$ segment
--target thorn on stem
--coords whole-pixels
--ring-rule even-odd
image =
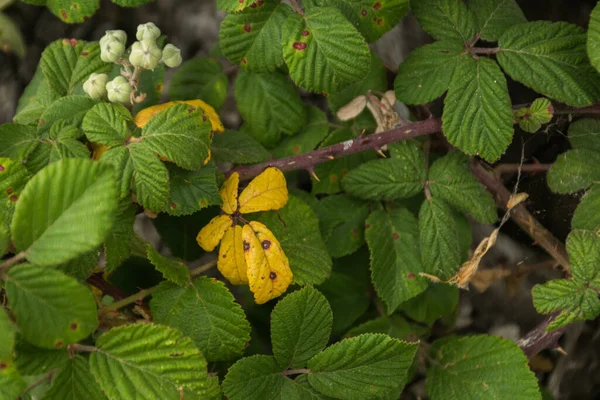
[[[307,169],[308,173],[317,181],[320,182],[320,180],[316,174],[313,168],[312,167]]]

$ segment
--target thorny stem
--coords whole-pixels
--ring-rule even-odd
[[[515,173],[519,171],[524,172],[543,172],[547,171],[551,168],[552,164],[533,163],[535,164],[500,164],[494,168],[494,173],[499,177],[504,174],[509,173]]]
[[[88,277],[86,280],[87,283],[99,289],[104,293],[109,295],[117,300],[124,298],[125,296],[121,291],[121,290],[115,287],[109,283],[102,277],[102,273],[95,273]]]
[[[283,375],[286,376],[302,374],[306,374],[311,372],[311,370],[306,368],[300,368],[296,369],[290,369],[283,371]]]
[[[26,253],[23,251],[6,260],[1,264],[0,265],[0,272],[7,270],[16,264],[22,261],[26,258]]]
[[[526,356],[531,357],[546,349],[553,349],[558,347],[558,341],[562,335],[566,330],[568,326],[564,326],[551,332],[546,331],[547,326],[556,318],[558,314],[553,314],[546,319],[529,332],[523,337],[517,341],[517,345],[522,349]]]
[[[486,48],[472,47],[468,49],[471,54],[484,55],[492,55],[497,53],[501,51],[501,48],[498,47],[494,48]]]

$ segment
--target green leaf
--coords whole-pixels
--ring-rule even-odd
[[[20,29],[13,19],[1,12],[0,13],[0,26],[4,27],[0,33],[0,48],[2,48],[4,52],[16,54],[21,60],[25,56],[26,50],[26,45]]]
[[[208,361],[227,360],[234,359],[240,356],[250,338],[250,326],[246,319],[243,311],[230,292],[221,281],[201,276],[185,286],[178,286],[172,283],[166,282],[161,283],[157,291],[153,293],[153,297],[150,304],[153,317],[156,322],[171,326],[179,330],[185,335],[190,337],[205,356]]]
[[[169,281],[181,286],[187,286],[190,281],[190,275],[189,270],[186,264],[178,260],[173,260],[166,257],[157,252],[150,244],[147,244],[147,255],[148,259],[156,268],[156,269],[162,273],[164,278]]]
[[[387,71],[381,59],[373,50],[371,53],[371,65],[369,73],[361,80],[346,86],[336,92],[330,94],[327,98],[328,104],[332,111],[337,112],[340,108],[349,103],[355,98],[366,93],[370,90],[384,92],[387,90]]]
[[[376,158],[374,152],[365,151],[332,160],[316,166],[315,173],[319,178],[320,182],[311,177],[312,183],[312,194],[333,194],[342,191],[341,180],[349,171],[368,161]],[[350,128],[341,128],[330,133],[321,144],[318,148],[321,148],[356,138]]]
[[[7,157],[17,161],[25,160],[35,148],[39,142],[34,128],[28,126],[16,124],[2,124],[0,127],[0,157]]]
[[[432,400],[438,399],[493,398],[519,399],[528,400],[541,399],[535,375],[529,369],[527,359],[520,348],[511,341],[497,337],[485,335],[462,337],[463,338],[452,337],[441,339],[434,342],[429,354],[435,360],[428,372],[426,383],[428,392]]]
[[[370,251],[372,280],[378,295],[386,305],[387,315],[391,314],[401,303],[419,294],[427,288],[428,280],[418,275],[423,269],[419,240],[419,228],[417,219],[407,210],[403,208],[398,208],[389,212],[378,210],[371,213],[366,222],[367,227],[365,234]]]
[[[504,70],[510,77],[541,94],[572,106],[580,107],[592,104],[600,98],[600,77],[595,69],[591,66],[585,49],[586,35],[582,29],[575,25],[563,22],[536,21],[513,26],[501,36],[498,43],[501,50],[497,55],[497,59]]]
[[[333,317],[331,309],[325,297],[315,289],[311,287],[306,287],[288,295],[276,305],[271,314],[271,334],[274,356],[281,368],[295,368],[304,367],[309,360],[327,346],[331,332]]]
[[[24,264],[14,267],[8,271],[6,282],[6,290],[10,305],[25,339],[33,345],[46,348],[63,348],[67,345],[78,342],[94,331],[98,324],[96,304],[91,292],[87,287],[57,270]],[[36,310],[34,319],[30,310]]]
[[[574,230],[568,235],[566,244],[571,264],[571,273],[574,280],[579,283],[585,286],[593,289],[600,290],[600,238],[594,233],[588,231]]]
[[[462,0],[410,0],[411,10],[416,17],[422,28],[434,38],[438,40],[450,39],[456,42],[465,43],[470,41],[474,38],[476,29],[473,15]]]
[[[10,244],[11,237],[10,236],[10,229],[7,223],[1,218],[0,219],[0,257],[4,256],[8,251]]]
[[[403,160],[398,158],[386,159],[379,159],[366,162],[357,168],[352,170],[343,178],[342,183],[343,188],[349,193],[357,197],[365,199],[382,200],[392,200],[412,197],[422,191],[426,178],[425,162],[423,156],[422,163],[408,164]]]
[[[210,205],[220,205],[222,201],[216,183],[216,170],[214,164],[210,163],[196,171],[188,171],[172,165],[168,165],[170,188],[170,198],[167,210],[169,214],[178,216],[183,215],[189,215],[197,211]]]
[[[331,1],[321,0],[316,0],[314,4],[322,7],[329,6],[333,6],[339,9],[345,16],[359,31],[366,39],[369,43],[374,42],[378,39],[385,33],[393,28],[409,12],[409,0],[396,0],[374,3],[370,0],[335,0]]]
[[[114,3],[122,7],[137,7],[151,2],[155,0],[110,0]]]
[[[291,77],[296,84],[312,92],[334,93],[343,87],[363,79],[369,73],[370,59],[370,52],[365,40],[356,29],[344,16],[338,9],[331,7],[313,7],[306,10],[304,16],[294,13],[288,17],[282,29],[282,39],[283,55]]]
[[[553,117],[554,109],[550,100],[543,98],[538,98],[532,103],[530,107],[523,108],[514,112],[515,118],[523,130],[530,133],[535,133],[540,129],[542,125],[550,122]]]
[[[600,8],[597,4],[593,10],[591,14],[588,28],[587,41],[587,53],[589,57],[591,64],[598,70],[600,70]]]
[[[600,181],[600,170],[594,167],[600,163],[600,152],[581,148],[568,151],[559,155],[547,174],[547,181],[548,185],[553,192],[566,194],[574,192],[588,187],[594,183]]]
[[[133,397],[152,399],[179,400],[183,397],[187,400],[197,400],[215,397],[215,387],[206,374],[206,362],[202,355],[189,338],[185,337],[178,331],[169,327],[151,324],[135,324],[112,329],[101,336],[96,342],[97,349],[90,358],[91,371],[105,394],[112,400],[128,400]]]
[[[196,237],[200,227],[205,226],[214,217],[220,214],[220,207],[209,207],[202,210],[189,216],[175,217],[161,212],[153,222],[163,241],[170,250],[173,256],[189,261],[193,261],[198,259],[205,253],[197,244]]]
[[[146,97],[143,102],[134,104],[132,112],[134,116],[140,111],[148,107],[160,104],[165,78],[165,65],[161,63],[153,70],[142,70],[139,80],[138,89],[140,93],[145,93]],[[165,40],[165,36],[162,36],[156,41],[161,49]]]
[[[0,398],[10,400],[16,400],[20,397],[27,386],[25,381],[21,377],[16,370],[12,364],[12,362],[8,362],[6,368],[0,369]]]
[[[141,142],[150,150],[183,168],[190,170],[199,169],[209,154],[211,127],[210,122],[203,122],[202,111],[186,104],[176,104],[153,117],[143,128]]]
[[[136,207],[128,197],[119,202],[116,215],[113,226],[106,238],[104,243],[106,264],[106,271],[109,275],[130,256],[134,234],[133,228],[136,214]]]
[[[366,202],[344,195],[333,195],[325,198],[319,201],[317,211],[319,218],[321,232],[326,242],[329,253],[332,257],[337,258],[353,253],[364,244],[365,221],[369,212],[369,206]]]
[[[210,58],[199,57],[190,60],[183,63],[173,75],[169,89],[169,98],[172,100],[188,100],[201,99],[212,106],[218,111],[225,101],[227,95],[228,85],[228,81],[227,77],[222,71],[222,66],[217,60]]]
[[[306,105],[307,113],[307,122],[299,132],[290,137],[284,138],[273,151],[274,158],[282,158],[308,152],[314,150],[318,145],[327,135],[329,131],[329,122],[325,113],[315,106],[310,105]]]
[[[211,150],[213,160],[217,162],[227,162],[245,164],[259,163],[269,159],[270,153],[255,139],[251,136],[243,132],[235,131],[227,131],[222,134],[214,135]]]
[[[93,16],[100,6],[99,0],[79,0],[75,1],[71,0],[47,0],[45,3],[49,10],[64,22],[69,23],[81,23]]]
[[[121,146],[115,146],[103,152],[100,159],[100,163],[103,164],[110,165],[116,173],[116,180],[119,196],[122,199],[130,195],[135,170],[131,155],[130,154],[129,147]]]
[[[429,187],[433,196],[437,196],[449,204],[462,213],[471,215],[478,221],[482,223],[493,223],[498,219],[495,202],[492,196],[471,172],[470,167],[470,159],[461,153],[456,151],[438,159],[431,165],[429,175]]]
[[[441,96],[448,90],[456,68],[460,60],[466,57],[462,43],[451,40],[442,40],[418,48],[410,53],[407,59],[399,65],[397,75],[394,82],[394,87],[397,99],[408,104],[425,104]]]
[[[0,220],[8,227],[10,224],[16,203],[25,185],[30,178],[29,173],[21,163],[7,158],[0,158]],[[10,231],[8,235],[10,238]]]
[[[56,269],[71,277],[75,278],[79,281],[83,281],[90,276],[99,263],[100,253],[99,249],[95,249],[90,252],[81,255],[57,266]]]
[[[418,345],[404,342],[379,334],[365,334],[352,338],[346,339],[329,347],[311,359],[307,365],[311,372],[307,378],[314,388],[325,395],[341,399],[370,399],[382,396],[396,387],[401,382],[405,382],[407,373],[416,352]],[[352,353],[352,357],[347,356]]]
[[[82,123],[82,129],[89,140],[93,142],[108,146],[120,145],[124,145],[126,141],[131,135],[127,125],[133,121],[130,112],[123,106],[119,104],[103,103],[99,103],[86,113]]]
[[[44,395],[43,400],[79,400],[83,399],[90,400],[103,400],[107,397],[103,394],[90,371],[88,361],[80,355],[76,355],[71,359],[69,359],[55,375],[52,381],[52,385],[48,391]]]
[[[47,106],[60,97],[49,85],[40,65],[39,64],[34,76],[25,89],[19,100],[17,108],[17,113],[12,120],[16,123],[36,126],[40,117]]]
[[[589,118],[583,118],[585,119],[580,119],[572,123],[569,127],[568,134],[569,140],[573,148],[577,149],[592,150],[600,153],[600,121]]]
[[[14,346],[14,336],[15,330],[13,324],[4,308],[0,306],[0,362],[4,362],[8,359],[12,359]]]
[[[453,211],[443,200],[433,197],[432,199],[424,201],[419,212],[419,219],[420,241],[422,254],[423,268],[425,272],[436,276],[442,280],[446,280],[453,276],[461,265],[462,259],[462,253],[456,217]]]
[[[100,59],[100,47],[98,42],[91,42],[79,41],[75,39],[60,39],[53,42],[45,48],[41,57],[40,64],[49,85],[55,92],[62,96],[72,94],[77,85],[81,84],[93,73],[109,73],[113,64],[105,63]],[[98,0],[84,0],[79,3],[87,2],[98,3]],[[57,3],[62,0],[50,0]]]
[[[219,42],[222,53],[232,61],[245,69],[256,72],[273,71],[284,63],[281,45],[281,34],[282,26],[289,15],[293,13],[292,9],[286,4],[276,2],[257,2],[250,7],[239,13],[234,13],[227,15],[221,24],[221,29],[219,33]]]
[[[253,400],[299,398],[295,396],[289,397],[293,390],[294,382],[282,374],[282,369],[277,363],[274,357],[265,355],[254,355],[254,356],[243,358],[230,367],[223,383],[223,390],[227,398],[231,400]]]
[[[134,189],[137,201],[145,208],[154,211],[159,211],[163,210],[169,197],[169,180],[168,171],[164,164],[161,162],[153,151],[147,148],[144,143],[131,143],[128,147],[132,163],[132,167],[133,171],[129,172],[134,176]],[[127,163],[128,168],[130,163]]]
[[[366,333],[378,333],[385,334],[396,339],[413,341],[427,334],[429,330],[426,327],[410,322],[400,314],[394,314],[389,316],[377,318],[366,322],[353,328],[346,333],[345,337],[354,337]]]
[[[427,289],[417,296],[400,305],[398,309],[413,320],[426,324],[428,326],[432,326],[435,321],[446,315],[451,313],[457,309],[459,301],[459,291],[457,287],[440,283],[430,283]]]
[[[282,133],[290,135],[298,131],[306,123],[306,110],[293,84],[283,75],[276,73],[264,73],[260,74],[241,71],[238,75],[235,86],[235,97],[240,114],[246,123],[252,136],[265,146],[272,147],[280,140]]]
[[[442,120],[444,133],[449,142],[464,152],[471,155],[479,155],[488,161],[492,162],[498,159],[505,151],[512,140],[513,132],[513,118],[511,102],[508,91],[506,80],[503,73],[495,62],[486,58],[475,60],[467,57],[463,62],[459,63],[452,78],[447,95],[444,101],[444,109]]]
[[[253,4],[253,0],[217,0],[216,5],[218,9],[225,11],[233,12],[242,10],[247,7]]]
[[[571,223],[572,229],[582,229],[596,232],[600,232],[600,213],[597,212],[600,208],[600,185],[594,185],[586,192],[581,201],[575,210]]]
[[[278,211],[279,216],[272,212],[263,213],[256,219],[265,224],[279,241],[289,261],[294,283],[301,285],[322,283],[327,277],[331,271],[332,262],[319,229],[319,220],[311,208],[301,200],[293,196],[289,196],[288,204]]]
[[[50,165],[35,176],[28,182],[17,203],[11,229],[15,246],[18,251],[26,251],[26,257],[32,263],[43,266],[59,264],[95,248],[103,242],[112,224],[117,205],[117,192],[114,183],[114,175],[111,169],[101,164],[81,159],[66,159]]]
[[[486,41],[492,42],[496,42],[504,32],[514,25],[527,22],[526,18],[519,6],[515,0],[471,0],[469,3],[469,9],[473,12],[476,28],[480,38]]]
[[[24,376],[29,376],[45,374],[54,369],[58,369],[70,359],[69,352],[65,349],[58,350],[54,349],[46,349],[34,346],[27,342],[19,335],[16,342],[15,349],[15,363],[20,374]]]
[[[77,95],[70,95],[68,96],[59,98],[47,107],[40,118],[37,131],[38,135],[43,135],[47,134],[55,123],[62,122],[68,125],[80,126],[87,112],[97,104],[96,101],[87,96]]]

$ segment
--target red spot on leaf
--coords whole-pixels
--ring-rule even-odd
[[[249,250],[250,246],[248,242],[244,240],[243,242],[243,246],[244,252],[247,252]]]
[[[382,6],[380,2],[376,2],[373,6],[373,7],[375,10],[379,10],[381,7]]]
[[[7,368],[9,366],[5,363],[0,363],[0,370],[3,370]]]
[[[293,44],[293,48],[297,50],[302,50],[306,49],[307,45],[307,43],[301,42],[294,42]]]
[[[90,54],[86,51],[85,51],[81,53],[81,56],[84,57],[88,56]]]
[[[298,145],[294,145],[296,146],[293,146],[292,151],[293,153],[298,154],[300,151],[300,147]]]
[[[70,38],[70,45],[73,47],[75,47],[78,43],[77,39],[72,38],[71,40]]]
[[[78,9],[78,6],[80,6],[76,3],[75,2],[72,6],[73,9]]]
[[[268,240],[265,240],[261,242],[261,244],[262,248],[266,250],[270,248],[271,244],[272,243]]]
[[[160,83],[155,86],[155,91],[159,93],[162,93],[163,88],[163,84],[161,83]]]
[[[0,165],[0,172],[3,172],[5,169],[6,168],[2,165]]]
[[[349,171],[347,169],[343,169],[340,173],[340,174],[343,178]]]
[[[12,202],[16,202],[18,199],[18,195],[14,194],[11,197],[10,195],[10,199]]]
[[[9,193],[9,195],[13,193],[13,192],[12,188],[8,188],[6,191],[8,195]]]
[[[202,119],[204,123],[205,122],[207,121],[207,117],[204,115],[202,115]]]
[[[78,328],[78,324],[76,323],[71,323],[70,326],[70,330],[74,331]]]
[[[60,9],[60,12],[62,19],[66,21],[67,19],[68,21],[68,15],[66,11],[67,10],[62,9],[61,11]]]
[[[54,346],[56,347],[54,348],[62,348],[64,344],[62,341],[57,341]]]
[[[45,124],[45,120],[41,119],[40,119],[38,123],[38,127],[43,125]]]
[[[205,199],[201,199],[199,203],[201,207],[206,207],[208,204],[207,200]]]
[[[339,179],[338,178],[336,174],[331,174],[329,178],[329,179],[331,182],[335,182]]]
[[[361,15],[363,16],[367,16],[367,11],[366,9],[362,9],[361,11]]]
[[[242,58],[241,61],[243,64],[247,64],[247,60],[244,58]]]
[[[413,273],[409,273],[407,276],[408,279],[413,279],[415,278],[415,274]]]
[[[251,24],[245,24],[243,27],[244,31],[248,33],[250,33],[252,29]]]
[[[371,225],[367,223],[366,225],[365,223],[365,229],[369,229],[371,226]]]
[[[188,109],[188,113],[191,114],[197,110],[195,107],[192,107]]]
[[[302,36],[306,37],[310,35],[308,34],[310,34],[308,30],[304,30],[302,33]]]
[[[174,210],[176,208],[176,204],[173,202],[170,203],[170,208]]]
[[[359,232],[357,228],[353,228],[352,231],[353,234],[358,234]]]
[[[90,18],[88,16],[84,16],[83,19],[84,22],[88,20]]]
[[[322,95],[327,98],[328,97],[328,93],[324,92],[322,92]]]
[[[272,280],[276,279],[277,275],[275,272],[270,272],[269,278]]]
[[[398,240],[399,238],[399,234],[396,232],[393,233],[393,238],[394,240]]]
[[[376,21],[377,25],[382,25],[383,20],[381,19],[383,18],[378,18]]]

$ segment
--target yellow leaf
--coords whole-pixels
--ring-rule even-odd
[[[94,142],[90,142],[89,145],[91,147],[92,153],[92,159],[97,160],[99,160],[104,152],[109,149],[109,147],[104,145],[99,144]]]
[[[247,275],[250,289],[254,294],[256,304],[262,304],[282,294],[286,291],[292,280],[292,272],[289,266],[289,262],[279,243],[270,230],[264,224],[253,221],[243,227],[242,236],[244,253],[247,266]]]
[[[221,188],[219,192],[222,199],[222,204],[221,208],[225,213],[229,214],[233,214],[237,210],[238,202],[238,197],[239,175],[237,172],[234,172],[226,179]]]
[[[200,247],[207,251],[213,251],[224,236],[226,230],[233,225],[230,215],[221,215],[216,217],[215,217],[205,226],[199,232],[196,239]]]
[[[211,152],[209,147],[208,151],[208,155],[204,161],[203,160],[203,165],[205,165],[210,161],[211,157]]]
[[[241,285],[248,284],[247,267],[243,248],[242,227],[238,225],[227,229],[220,244],[219,255],[217,266],[222,275],[234,285]]]
[[[283,207],[288,202],[288,192],[286,180],[282,172],[278,169],[274,167],[269,167],[251,181],[247,187],[243,190],[239,197],[239,209],[241,213],[250,213],[271,210],[277,210]]]
[[[208,117],[211,123],[213,131],[220,132],[224,132],[224,127],[218,115],[213,107],[201,100],[190,100],[188,101],[173,101],[158,105],[146,108],[137,113],[134,119],[136,125],[141,128],[145,126],[150,119],[160,112],[176,104],[183,103],[188,104],[194,107],[202,109],[204,115]]]

